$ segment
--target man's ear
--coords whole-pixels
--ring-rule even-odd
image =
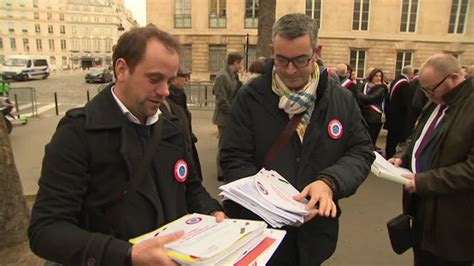
[[[114,70],[117,78],[117,81],[122,81],[126,79],[128,74],[129,70],[128,66],[126,62],[123,58],[118,58],[120,59],[117,59]]]
[[[322,45],[317,45],[316,49],[315,50],[316,59],[320,59],[321,58],[322,50]]]
[[[269,44],[269,52],[271,57],[273,58],[274,56],[274,48],[272,44]]]

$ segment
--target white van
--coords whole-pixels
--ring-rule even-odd
[[[39,78],[44,79],[48,78],[50,71],[48,57],[44,56],[32,55],[11,55],[3,62],[2,73],[2,79],[5,80],[9,79],[22,80],[37,79]]]

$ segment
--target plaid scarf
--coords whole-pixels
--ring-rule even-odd
[[[272,89],[274,93],[280,97],[279,104],[279,108],[284,110],[289,115],[290,119],[296,114],[305,112],[296,130],[302,143],[306,128],[309,122],[316,98],[316,91],[319,80],[319,67],[316,62],[314,65],[314,71],[306,85],[302,89],[295,91],[288,88],[278,76],[274,67],[272,71]]]

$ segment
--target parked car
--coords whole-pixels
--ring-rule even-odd
[[[99,82],[104,83],[111,82],[113,78],[113,73],[106,67],[91,67],[86,74],[85,79],[87,83],[95,82]]]

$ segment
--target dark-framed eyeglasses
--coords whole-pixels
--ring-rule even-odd
[[[446,75],[437,85],[435,85],[431,90],[422,86],[420,86],[420,88],[424,93],[428,95],[432,95],[436,89],[442,85],[446,80],[447,78],[451,76],[451,74]]]
[[[289,64],[292,63],[294,67],[299,68],[300,68],[308,66],[314,55],[314,53],[313,52],[310,56],[306,55],[302,55],[292,58],[288,58],[280,55],[276,55],[273,59],[275,65],[279,67],[288,67]]]

